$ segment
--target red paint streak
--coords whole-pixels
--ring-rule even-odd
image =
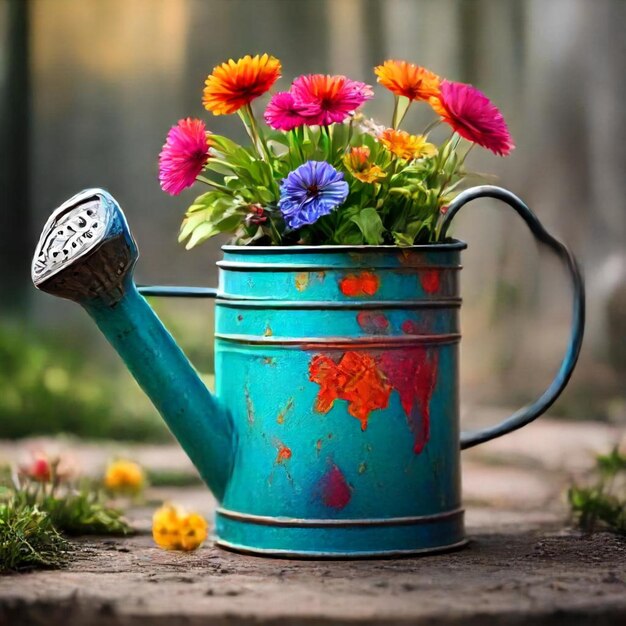
[[[339,286],[342,293],[347,296],[371,296],[376,293],[380,285],[379,278],[373,273],[364,271],[358,274],[351,274],[343,278],[339,282]]]
[[[357,313],[357,322],[362,329],[367,333],[372,334],[386,334],[389,330],[389,322],[385,315],[371,311],[365,310]]]
[[[287,460],[291,459],[292,455],[291,449],[283,444],[281,444],[278,450],[277,457],[275,463],[280,464]]]
[[[343,473],[336,465],[333,465],[329,471],[323,476],[320,482],[320,490],[322,502],[327,506],[339,510],[343,509],[348,504],[351,499],[352,494],[352,490]]]
[[[375,359],[365,353],[348,351],[344,353],[338,364],[326,355],[315,355],[310,362],[309,371],[310,380],[319,384],[320,388],[316,401],[315,408],[319,413],[327,413],[333,406],[335,400],[339,399],[348,401],[348,413],[361,421],[361,430],[367,429],[368,416],[373,410],[387,408],[391,389],[384,376],[378,368]]]
[[[439,290],[440,286],[440,270],[424,270],[420,275],[420,281],[422,288],[426,293],[430,294],[434,294]]]
[[[430,437],[430,402],[436,385],[438,372],[438,352],[421,347],[398,351],[391,351],[383,353],[380,360],[380,367],[393,387],[399,394],[401,404],[406,415],[411,430],[414,434],[414,451],[417,455],[422,452]]]
[[[401,326],[402,331],[406,334],[419,334],[418,326],[416,322],[412,320],[405,320]]]

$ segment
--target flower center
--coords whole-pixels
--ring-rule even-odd
[[[307,187],[307,189],[309,197],[315,197],[317,196],[319,192],[319,188],[317,184],[312,184]]]

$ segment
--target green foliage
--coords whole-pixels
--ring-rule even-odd
[[[596,468],[597,478],[595,484],[581,487],[574,485],[568,491],[568,499],[571,510],[579,525],[586,532],[591,533],[600,526],[605,527],[617,533],[626,535],[626,455],[622,454],[616,447],[608,454],[596,457]]]
[[[56,528],[61,532],[69,536],[88,535],[110,535],[114,536],[131,534],[132,530],[122,516],[122,512],[106,504],[102,495],[97,491],[84,486],[78,490],[69,490],[61,496],[46,492],[42,489],[18,490],[14,498],[26,506],[37,507],[46,513]]]
[[[178,238],[189,249],[220,233],[232,233],[234,242],[240,245],[341,244],[360,245],[394,244],[402,246],[439,241],[445,235],[440,232],[442,208],[452,200],[466,176],[463,163],[471,147],[460,150],[460,137],[454,134],[437,149],[429,144],[423,154],[409,158],[401,158],[386,148],[377,136],[380,131],[371,121],[353,118],[348,123],[334,124],[327,127],[303,126],[287,132],[272,131],[264,138],[254,124],[245,123],[257,148],[245,148],[222,136],[211,135],[211,153],[200,180],[213,189],[199,196],[187,210]],[[349,185],[349,195],[342,206],[313,224],[294,231],[287,229],[278,207],[281,181],[292,171],[307,161],[326,161],[343,173]],[[368,181],[350,160],[351,148],[363,147],[369,154],[362,165],[366,173],[374,169],[381,174]],[[398,121],[404,116],[399,108]]]
[[[83,346],[71,344],[70,337],[55,337],[54,333],[43,334],[21,324],[0,320],[0,437],[13,438],[63,432],[87,438],[112,438],[124,440],[170,441],[169,433],[156,413],[151,409],[134,383],[120,365],[119,375],[112,374],[109,368],[98,360],[89,363]]]
[[[70,546],[54,526],[50,516],[35,505],[30,505],[20,501],[14,497],[9,497],[4,501],[0,501],[0,573],[4,573],[31,568],[55,568],[63,565],[68,561]]]

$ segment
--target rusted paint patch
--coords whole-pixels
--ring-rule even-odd
[[[420,347],[416,347],[407,350],[386,352],[381,355],[380,362],[380,367],[393,387],[399,394],[401,404],[406,415],[410,428],[414,435],[414,452],[420,455],[429,439],[430,433],[430,402],[436,385],[438,372],[438,351]]]
[[[372,334],[385,334],[389,332],[390,326],[389,321],[384,314],[375,311],[367,310],[362,310],[357,315],[357,322],[362,329],[367,333]]]
[[[433,294],[439,291],[440,287],[440,270],[425,270],[420,273],[420,281],[422,288],[424,292],[429,294]]]
[[[349,502],[352,496],[352,489],[341,470],[337,465],[333,464],[326,474],[323,475],[318,486],[318,491],[322,501],[325,506],[339,510],[343,509]]]
[[[318,439],[316,443],[316,452],[318,456],[320,455],[323,443],[322,439]]]
[[[265,337],[268,337],[273,336],[273,332],[269,324],[267,324],[264,334]]]
[[[309,368],[309,377],[311,381],[319,384],[320,388],[314,408],[321,413],[327,413],[333,406],[335,400],[339,399],[348,401],[348,413],[360,421],[362,430],[366,429],[370,413],[377,409],[383,409],[387,407],[391,391],[391,387],[382,372],[378,369],[375,359],[366,353],[349,351],[344,353],[338,364],[327,355],[315,355],[311,360]]]
[[[294,404],[293,398],[290,398],[287,402],[285,406],[279,413],[277,417],[277,422],[278,424],[282,424],[284,423],[286,414],[293,408]]]
[[[295,275],[295,285],[297,290],[301,292],[307,288],[309,281],[309,273],[305,272],[302,272]]]
[[[402,322],[401,328],[404,333],[412,335],[423,334],[423,330],[419,326],[414,320],[408,319]]]
[[[247,414],[248,422],[251,426],[255,420],[253,403],[251,398],[249,388],[247,384],[244,387],[244,392],[246,403]]]
[[[358,473],[361,475],[365,473],[367,470],[367,465],[365,462],[361,462],[359,465],[358,469]]]
[[[342,293],[347,296],[354,297],[373,296],[378,290],[380,285],[380,281],[377,275],[371,272],[364,271],[357,274],[350,274],[346,276],[339,281],[339,287]]]
[[[263,357],[263,361],[262,359],[263,364],[270,366],[275,366],[276,364],[276,358],[274,357]]]
[[[238,316],[237,314],[237,321],[239,322],[243,321],[243,315],[239,314]]]
[[[277,464],[281,464],[286,461],[290,460],[292,457],[292,453],[291,449],[287,446],[281,443],[278,448],[277,456],[275,462]]]
[[[416,252],[407,250],[401,250],[398,256],[398,258],[401,264],[406,267],[418,267],[422,266],[426,264],[426,258],[424,254],[420,252]]]

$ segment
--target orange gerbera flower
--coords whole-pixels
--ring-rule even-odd
[[[369,161],[370,151],[369,147],[366,146],[352,147],[349,152],[344,155],[343,161],[346,168],[355,178],[364,183],[374,183],[385,177],[386,173],[377,165],[373,164]]]
[[[404,61],[389,60],[374,68],[379,83],[396,95],[403,96],[412,100],[426,100],[439,94],[440,77],[425,68]]]
[[[421,135],[410,135],[408,132],[391,129],[386,129],[378,138],[388,150],[399,158],[407,160],[433,156],[437,153],[437,149],[434,145],[427,142],[425,137]]]
[[[203,94],[203,106],[215,115],[232,114],[269,90],[281,75],[281,64],[279,60],[267,54],[252,56],[248,55],[236,61],[231,59],[227,62],[215,67],[212,73],[206,78]]]

